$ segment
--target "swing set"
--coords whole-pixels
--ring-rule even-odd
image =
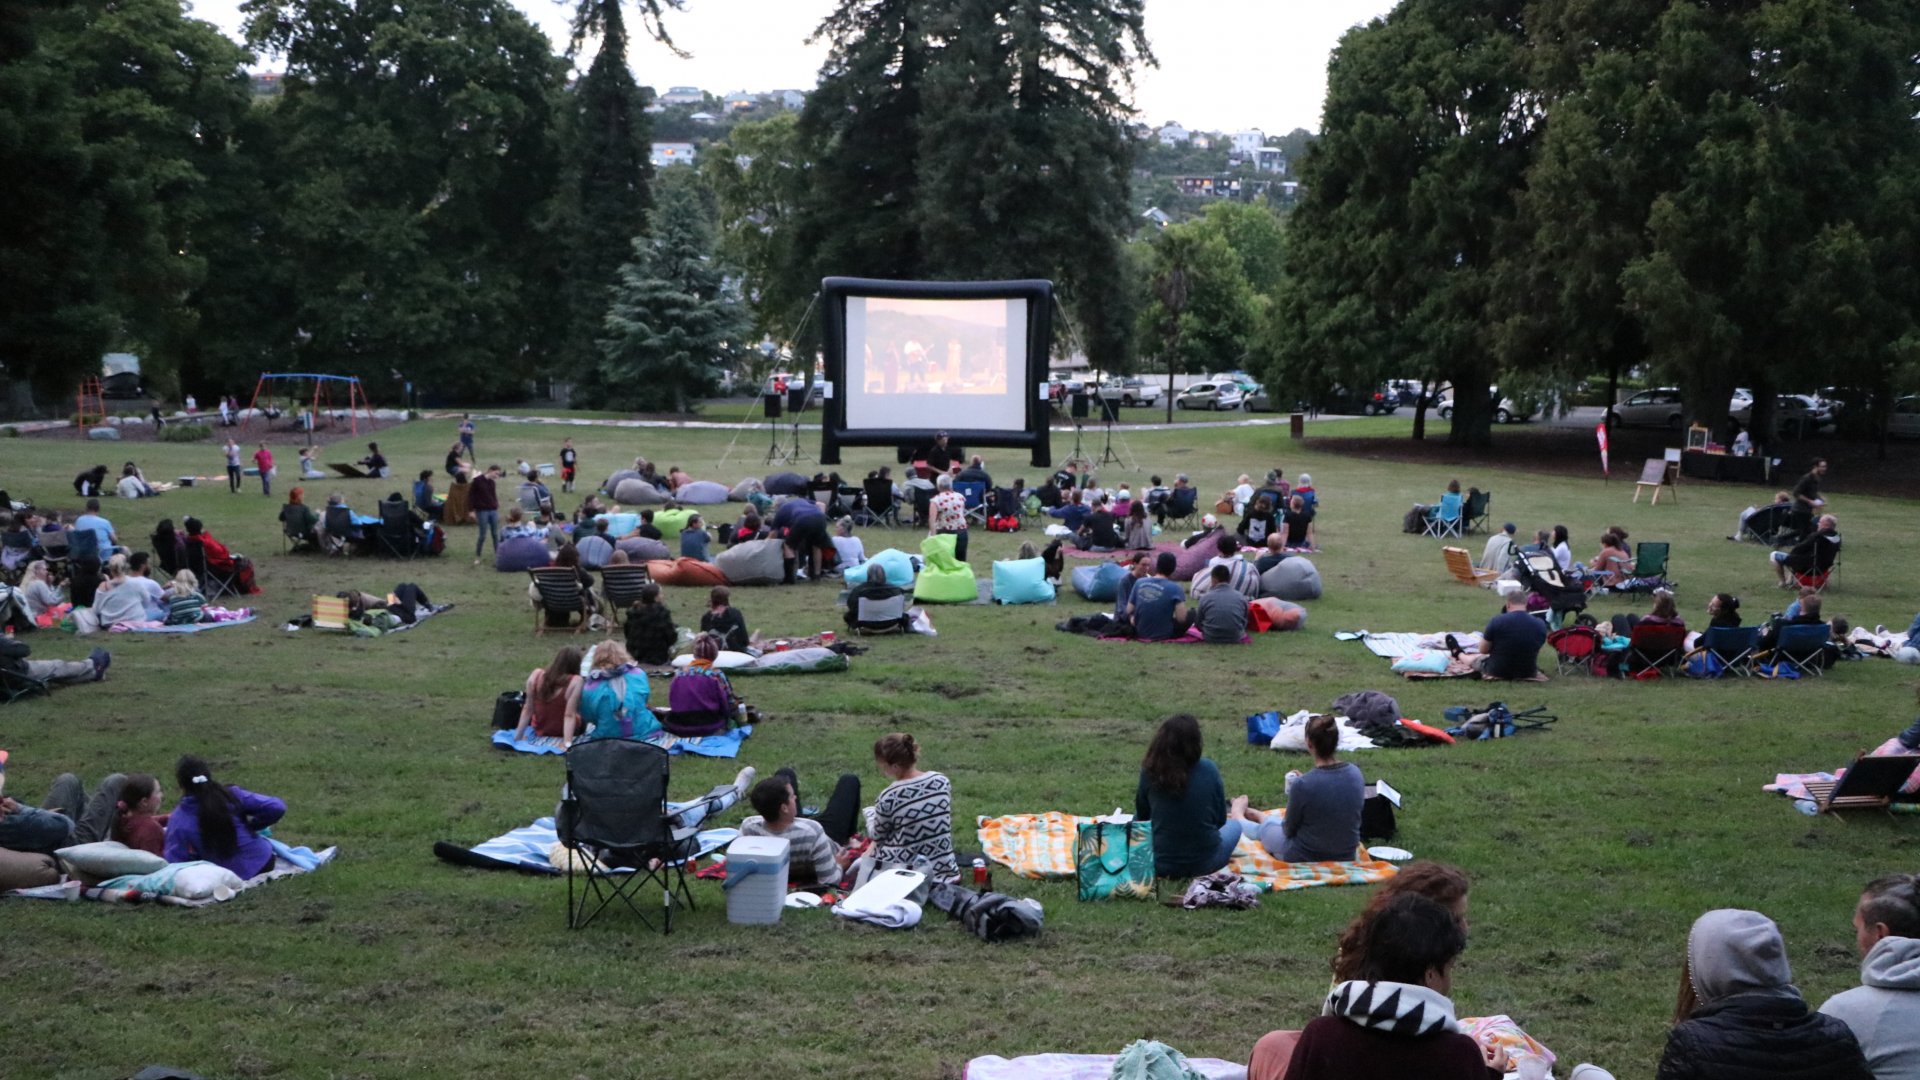
[[[338,384],[344,384],[346,413],[352,434],[357,435],[357,420],[362,411],[372,423],[372,408],[359,377],[308,373],[261,373],[247,411],[243,416],[243,430],[249,429],[256,418],[271,427],[271,421],[289,410],[296,412],[296,426],[305,432],[310,446],[315,428],[324,415],[330,423],[338,419],[328,411],[335,407],[332,395]],[[311,399],[304,396],[300,380],[312,380]],[[287,403],[284,410],[277,403],[282,400]]]

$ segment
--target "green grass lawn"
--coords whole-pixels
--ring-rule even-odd
[[[1335,935],[1366,898],[1352,887],[1282,894],[1245,913],[1077,902],[1071,884],[994,881],[1045,903],[1048,931],[1037,941],[988,948],[942,920],[899,934],[841,923],[823,911],[791,913],[776,928],[728,926],[719,889],[697,882],[698,907],[664,940],[617,916],[569,933],[560,880],[456,869],[431,858],[436,839],[471,844],[551,811],[562,774],[559,759],[500,754],[486,743],[492,702],[565,641],[531,636],[522,577],[471,566],[472,529],[455,529],[447,558],[410,563],[281,556],[273,498],[208,485],[106,510],[124,537],[145,537],[159,517],[194,515],[260,565],[259,623],[190,637],[114,636],[111,679],[0,710],[0,744],[13,752],[7,793],[37,800],[59,771],[147,770],[167,777],[182,751],[207,755],[225,780],[286,798],[285,840],[342,849],[333,866],[202,910],[17,902],[0,906],[10,1002],[7,1075],[113,1077],[158,1060],[218,1076],[954,1076],[977,1053],[1111,1052],[1139,1036],[1242,1062],[1258,1035],[1316,1013]],[[936,609],[937,639],[877,638],[848,674],[743,682],[766,717],[738,762],[675,758],[674,790],[699,792],[745,765],[796,765],[811,797],[848,769],[879,790],[868,748],[879,734],[906,729],[954,782],[959,844],[972,848],[975,815],[1127,806],[1149,732],[1170,711],[1198,714],[1231,791],[1273,806],[1294,758],[1245,744],[1243,717],[1257,710],[1321,707],[1348,690],[1379,688],[1396,695],[1407,715],[1435,721],[1450,703],[1549,704],[1559,725],[1515,741],[1357,755],[1363,769],[1406,793],[1398,845],[1473,874],[1472,944],[1455,977],[1462,1014],[1509,1013],[1568,1062],[1592,1058],[1624,1076],[1649,1076],[1665,1035],[1689,922],[1711,906],[1756,906],[1783,925],[1799,985],[1815,1003],[1856,981],[1849,910],[1864,880],[1920,862],[1914,818],[1807,819],[1759,788],[1778,772],[1831,768],[1904,726],[1913,715],[1913,669],[1878,660],[1845,665],[1818,682],[1624,683],[1568,677],[1537,686],[1400,681],[1358,644],[1334,642],[1333,630],[1475,630],[1495,609],[1492,595],[1450,581],[1434,542],[1397,531],[1407,505],[1436,498],[1449,470],[1321,455],[1280,427],[1127,432],[1142,471],[1103,470],[1108,482],[1187,471],[1206,494],[1274,466],[1313,473],[1322,498],[1320,568],[1328,587],[1306,631],[1230,648],[1117,645],[1056,633],[1054,622],[1095,607],[1068,596],[1054,607]],[[1671,543],[1684,614],[1701,621],[1711,592],[1738,592],[1751,620],[1782,604],[1761,549],[1723,539],[1757,490],[1688,483],[1676,503],[1631,505],[1631,484],[1533,474],[1517,459],[1509,470],[1460,479],[1496,490],[1495,520],[1570,527],[1584,559],[1607,524]],[[1828,609],[1862,623],[1906,624],[1915,610],[1908,548],[1915,501],[1851,497],[1834,477],[1848,557]],[[86,465],[136,455],[152,478],[220,472],[216,446],[114,446],[22,439],[0,441],[0,486],[45,506],[75,509],[69,479]],[[458,608],[409,634],[371,641],[278,630],[316,592],[386,588],[410,578]],[[753,438],[720,465],[734,432],[567,428],[595,479],[638,454],[725,482],[764,472]],[[798,634],[837,626],[830,586],[740,590],[735,598],[755,629]],[[482,461],[554,460],[560,431],[483,422]],[[431,420],[380,433],[401,474],[439,463],[455,425]],[[982,573],[1026,537],[975,533],[973,563]],[[1309,436],[1406,430],[1392,418],[1308,426]],[[96,642],[35,634],[38,656],[79,657]],[[988,457],[996,478],[1040,472],[1004,451]],[[892,455],[853,450],[841,472],[858,476]],[[364,510],[398,481],[344,486]],[[682,622],[698,616],[700,594],[667,590]],[[915,547],[917,535],[874,529],[866,545]],[[1601,600],[1601,617],[1646,601]]]

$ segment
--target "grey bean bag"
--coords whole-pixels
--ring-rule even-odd
[[[662,505],[667,499],[659,490],[644,481],[634,477],[620,482],[613,490],[614,500],[622,505],[639,506]]]
[[[712,560],[731,585],[742,586],[779,584],[784,576],[782,541],[776,537],[737,544],[718,553]]]
[[[673,557],[668,547],[663,541],[635,535],[620,540],[614,545],[617,549],[627,553],[631,562],[638,563],[654,560],[665,560]]]
[[[641,479],[640,474],[632,469],[622,469],[609,476],[602,486],[602,490],[610,494],[614,492],[622,481],[634,479]]]
[[[784,495],[803,496],[808,494],[808,481],[799,474],[791,472],[769,474],[763,481],[763,491],[769,495]]]
[[[504,572],[522,572],[532,568],[548,566],[551,560],[551,554],[544,540],[537,537],[517,537],[497,543],[495,565],[497,570]]]
[[[747,502],[751,493],[762,490],[762,483],[759,479],[750,477],[742,480],[731,489],[727,501],[736,502]]]
[[[682,485],[675,493],[675,497],[680,503],[688,505],[717,505],[729,501],[730,491],[724,485],[709,481],[693,481]]]
[[[1298,556],[1289,556],[1261,575],[1261,595],[1292,601],[1319,599],[1322,594],[1322,582],[1317,570],[1309,560]]]

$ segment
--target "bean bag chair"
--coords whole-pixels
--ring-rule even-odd
[[[1073,567],[1070,577],[1073,590],[1083,598],[1098,602],[1110,602],[1117,599],[1118,582],[1130,571],[1116,563],[1104,562],[1096,564]]]
[[[640,563],[671,560],[673,556],[667,545],[662,541],[636,535],[619,540],[615,545],[617,549],[626,553],[631,563]]]
[[[1281,632],[1304,629],[1307,619],[1307,610],[1300,605],[1276,598],[1265,597],[1249,602],[1249,628],[1254,632]]]
[[[709,481],[694,481],[682,485],[675,493],[675,497],[680,503],[688,505],[714,505],[723,504],[729,500],[730,492],[724,485]]]
[[[653,522],[672,547],[677,551],[679,533],[685,528],[689,519],[698,511],[692,509],[679,508],[670,510],[655,510]]]
[[[915,586],[914,596],[916,600],[929,603],[970,603],[978,599],[978,585],[971,567],[954,557],[958,538],[950,533],[926,537],[922,544],[923,566]]]
[[[784,472],[768,475],[763,482],[763,490],[766,494],[776,496],[784,495],[793,496],[804,496],[808,494],[808,482],[806,478],[794,472]]]
[[[516,537],[499,542],[496,552],[495,569],[504,572],[523,572],[530,569],[550,565],[551,555],[545,540],[537,537]]]
[[[903,589],[913,588],[916,572],[911,556],[901,550],[889,548],[871,556],[863,566],[870,573],[871,567],[875,565],[883,566],[886,571],[888,584]],[[856,584],[861,579],[856,573]]]
[[[1211,559],[1218,556],[1217,538],[1226,530],[1216,529],[1208,532],[1200,539],[1176,553],[1176,570],[1170,577],[1174,581],[1188,582],[1205,569]]]
[[[755,478],[746,478],[737,483],[729,492],[728,501],[735,502],[747,502],[750,494],[762,490],[762,482]]]
[[[639,514],[622,512],[597,515],[595,521],[606,521],[608,528],[608,535],[616,539],[635,533],[641,520]]]
[[[725,577],[728,583],[735,586],[768,585],[780,583],[784,577],[782,541],[775,537],[733,545],[715,556],[714,564]]]
[[[616,502],[624,505],[639,506],[654,506],[663,504],[667,497],[652,485],[636,477],[623,480],[611,490]]]
[[[61,879],[61,870],[58,861],[52,855],[21,852],[0,848],[0,890],[31,888],[58,884]]]
[[[640,474],[632,469],[624,469],[613,472],[602,485],[602,491],[610,494],[615,491],[619,483],[632,479],[641,479]]]
[[[994,561],[993,566],[993,602],[1003,604],[1051,603],[1057,594],[1054,586],[1045,579],[1045,560],[1040,558],[1022,560]]]
[[[1322,594],[1322,582],[1316,568],[1305,558],[1294,556],[1283,560],[1261,575],[1261,595],[1291,601],[1318,599]]]
[[[646,564],[651,580],[664,586],[707,587],[728,584],[726,578],[714,564],[684,557],[675,559],[650,561]]]
[[[846,670],[849,666],[848,657],[826,647],[809,647],[779,652],[768,652],[746,667],[731,672],[739,676],[772,674],[813,673]]]

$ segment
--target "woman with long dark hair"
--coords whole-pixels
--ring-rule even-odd
[[[269,842],[257,833],[284,817],[286,806],[282,800],[214,781],[207,761],[195,755],[184,755],[177,764],[176,779],[182,796],[167,820],[164,856],[169,863],[203,860],[218,864],[245,880],[256,876],[271,867],[275,854]]]
[[[1248,800],[1242,795],[1229,802],[1216,764],[1203,755],[1203,740],[1197,719],[1186,713],[1167,717],[1156,732],[1143,759],[1136,795],[1136,819],[1153,822],[1152,839],[1157,875],[1172,878],[1198,877],[1225,868],[1242,833],[1241,822]]]
[[[565,717],[569,711],[577,711],[584,651],[574,645],[560,648],[548,667],[534,669],[527,679],[524,690],[525,700],[515,733],[516,740],[526,737],[530,728],[534,735],[546,737],[560,737],[564,735]]]

